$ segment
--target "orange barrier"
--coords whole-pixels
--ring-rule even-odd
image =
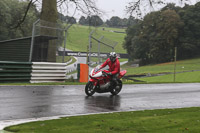
[[[88,82],[88,77],[89,69],[88,64],[80,64],[80,77],[79,81],[82,82]]]

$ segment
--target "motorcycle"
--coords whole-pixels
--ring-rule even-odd
[[[99,66],[93,68],[90,74],[89,75],[90,79],[88,83],[87,83],[85,87],[85,91],[86,95],[91,96],[96,92],[99,93],[105,93],[109,92],[113,95],[116,95],[121,91],[122,87],[122,81],[120,79],[125,75],[127,71],[125,70],[120,71],[120,72],[117,78],[117,82],[116,84],[113,80],[112,82],[112,76],[108,75],[109,70],[99,70]]]

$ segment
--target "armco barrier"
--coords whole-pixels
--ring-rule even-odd
[[[0,83],[9,82],[29,82],[31,78],[32,63],[30,62],[16,62],[4,61],[0,61]]]
[[[65,81],[66,77],[66,63],[57,63],[39,62],[16,62],[4,61],[0,61],[0,83],[9,82],[29,82],[33,83],[48,82],[61,82]]]
[[[66,77],[66,63],[56,63],[40,62],[33,62],[32,69],[31,78],[30,82],[32,83],[47,82],[61,82],[65,81]]]

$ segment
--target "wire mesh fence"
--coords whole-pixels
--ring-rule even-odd
[[[88,64],[92,66],[98,64],[100,64],[105,61],[108,57],[109,53],[114,51],[115,47],[117,44],[118,43],[105,37],[99,34],[93,30],[90,34],[89,37],[89,59]]]
[[[42,20],[37,20],[33,25],[32,36],[31,45],[30,56],[29,61],[44,62],[59,62],[63,61],[64,56],[58,56],[58,51],[60,50],[64,50],[66,43],[67,36],[66,38],[68,28],[71,26],[66,23],[62,22],[53,23]]]

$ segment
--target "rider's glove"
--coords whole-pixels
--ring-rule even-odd
[[[111,75],[113,74],[110,72],[106,74]]]
[[[98,71],[102,68],[99,66],[96,67],[97,71]]]
[[[98,65],[95,69],[95,73],[96,72],[100,70],[100,67]]]

